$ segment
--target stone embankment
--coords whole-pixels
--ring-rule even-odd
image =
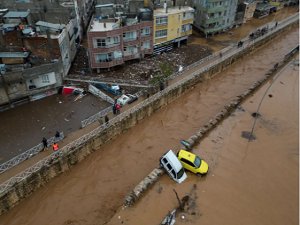
[[[62,148],[60,152],[52,155],[36,164],[35,165],[0,185],[0,214],[9,210],[40,187],[45,185],[51,179],[67,170],[75,164],[83,160],[86,156],[99,149],[101,145],[115,138],[120,134],[133,127],[141,120],[151,115],[156,111],[170,103],[192,88],[195,84],[211,78],[238,60],[243,56],[252,52],[285,30],[288,29],[298,22],[293,20],[293,22],[280,28],[268,35],[250,44],[236,50],[209,65],[189,74],[179,81],[169,86],[163,90],[153,95],[116,117],[112,119],[107,123],[100,126],[94,130]],[[224,108],[225,109],[207,124],[204,128],[200,129],[198,133],[191,137],[189,141],[194,144],[220,121],[224,118],[246,97],[252,92],[264,81],[260,81],[260,83],[256,83],[249,90]],[[126,199],[126,205],[130,205],[138,199],[141,195],[163,172],[155,169],[146,179],[146,182],[142,181]]]

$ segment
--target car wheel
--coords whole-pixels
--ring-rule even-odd
[[[203,175],[200,173],[195,174],[199,177],[201,177]]]

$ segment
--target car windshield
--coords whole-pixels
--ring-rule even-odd
[[[183,167],[177,174],[177,179],[179,179],[183,176],[184,172],[184,171]]]
[[[201,160],[197,155],[194,162],[196,168],[199,168],[201,164]]]

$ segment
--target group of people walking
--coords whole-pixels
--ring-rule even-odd
[[[57,142],[60,140],[60,132],[58,131],[56,131],[55,138],[54,143],[53,141],[52,147],[53,151],[57,151],[59,150],[59,146]],[[44,137],[43,136],[42,142],[43,146],[43,150],[47,149],[49,144],[48,145],[48,140]]]

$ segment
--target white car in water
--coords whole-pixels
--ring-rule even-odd
[[[182,183],[187,177],[187,176],[183,167],[181,163],[178,159],[175,154],[172,150],[169,150],[168,152],[163,155],[160,159],[160,164],[168,173],[171,178],[178,183]]]

